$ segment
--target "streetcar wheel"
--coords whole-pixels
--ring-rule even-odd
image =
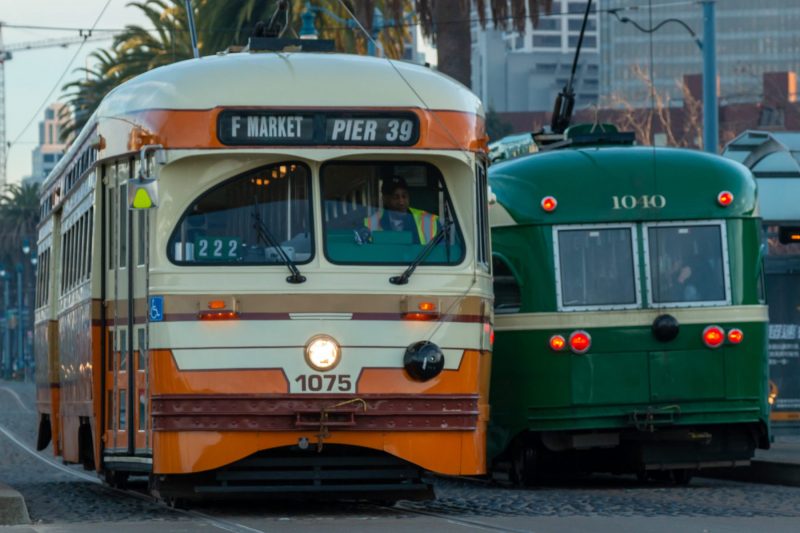
[[[536,476],[536,451],[533,445],[527,445],[522,442],[518,442],[513,448],[511,455],[510,475],[510,479],[513,484],[520,487],[530,486],[534,484]]]
[[[122,489],[126,488],[128,479],[130,473],[113,470],[104,470],[104,479],[107,484],[113,488]]]
[[[685,486],[689,484],[693,476],[693,472],[688,469],[675,469],[671,471],[671,476],[673,481],[676,485]]]
[[[169,497],[164,500],[165,504],[169,507],[173,509],[178,509],[185,510],[189,509],[189,500],[185,498]]]

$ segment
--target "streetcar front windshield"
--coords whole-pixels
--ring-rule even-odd
[[[465,252],[463,237],[441,173],[433,166],[427,163],[366,162],[362,163],[330,163],[323,166],[321,172],[323,230],[326,256],[334,264],[371,264],[404,265],[415,260],[428,243],[436,242],[421,264],[428,265],[454,265],[462,262]]]
[[[312,233],[310,187],[310,169],[298,162],[286,162],[259,168],[232,178],[204,193],[194,200],[178,222],[168,244],[168,259],[177,264],[190,265],[261,265],[282,264],[284,260],[277,247],[280,246],[290,261],[300,264],[310,261],[314,252]]]
[[[563,228],[557,229],[560,307],[565,310],[574,310],[599,307],[628,307],[637,305],[636,278],[633,249],[633,228],[629,226],[618,227]]]
[[[724,273],[725,262],[721,224],[685,224],[687,225],[650,226],[647,230],[649,254],[652,299],[654,303],[720,303],[726,301],[726,291]]]

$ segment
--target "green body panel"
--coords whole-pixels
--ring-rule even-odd
[[[500,204],[517,224],[492,227],[493,254],[510,268],[520,288],[520,313],[497,315],[491,390],[492,416],[489,433],[489,458],[497,457],[520,432],[567,431],[636,430],[646,417],[652,425],[667,427],[703,427],[724,424],[754,427],[762,444],[768,441],[767,367],[767,321],[759,295],[761,268],[761,226],[757,216],[755,183],[746,167],[721,158],[693,151],[628,147],[553,151],[491,166],[489,183]],[[666,312],[680,316],[681,306],[662,308],[648,301],[642,225],[651,221],[724,220],[728,258],[729,306],[719,306],[719,318],[712,311],[680,324],[678,337],[668,342],[657,341],[650,328],[654,317]],[[619,320],[611,324],[601,321],[604,312],[558,312],[553,233],[553,225],[616,223],[634,223],[638,233],[636,265],[640,275],[641,308],[618,312]],[[592,348],[584,355],[552,351],[547,342],[553,334],[567,336],[578,328],[587,331],[592,337]],[[739,345],[726,344],[714,350],[703,345],[702,332],[710,324],[743,330],[745,340]],[[650,197],[656,194],[663,196],[664,206],[656,208],[647,200],[629,209],[619,208],[621,196]],[[547,214],[539,205],[544,196],[553,196],[559,201],[555,211]],[[735,199],[729,207],[720,207],[716,200],[720,191],[730,191]],[[516,327],[503,327],[514,316]]]

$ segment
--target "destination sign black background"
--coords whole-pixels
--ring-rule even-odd
[[[219,114],[217,124],[217,137],[222,144],[234,146],[280,146],[303,145],[345,146],[413,146],[419,141],[419,122],[416,114],[408,112],[331,112],[285,111],[235,110],[227,109]],[[282,120],[284,126],[283,135],[249,135],[248,130],[248,118],[275,124]],[[239,126],[234,135],[234,117],[239,117]],[[291,121],[294,131],[290,132],[288,126]],[[300,132],[296,131],[300,124]]]

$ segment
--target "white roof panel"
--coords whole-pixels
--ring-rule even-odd
[[[428,68],[406,62],[345,54],[294,53],[239,53],[220,55],[188,60],[152,70],[129,81],[112,91],[98,110],[98,116],[117,116],[146,109],[207,109],[232,106],[297,107],[413,107],[469,112],[483,116],[482,104],[474,94],[455,80]]]

